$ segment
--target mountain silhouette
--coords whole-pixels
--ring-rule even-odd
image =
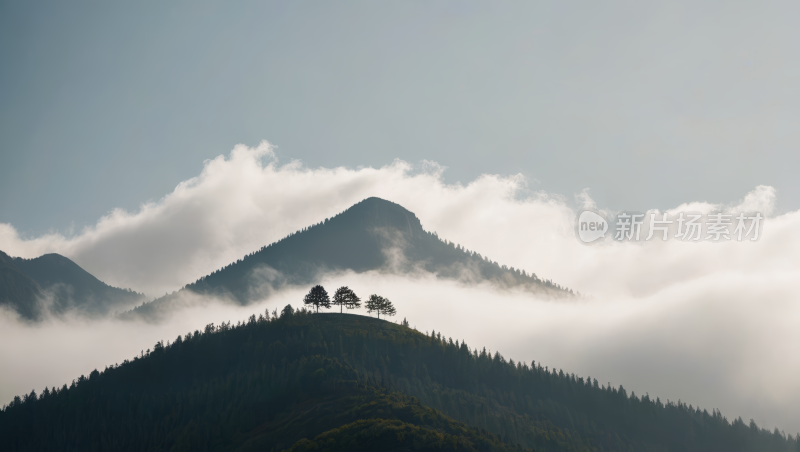
[[[715,408],[711,413],[683,402],[664,401],[647,393],[639,396],[621,386],[601,385],[598,380],[543,366],[542,362],[519,362],[448,337],[442,332],[421,333],[404,321],[401,325],[360,315],[318,314],[287,306],[279,313],[254,313],[244,321],[212,323],[172,340],[160,341],[119,364],[111,364],[62,384],[18,396],[0,409],[0,451],[143,451],[226,451],[351,452],[355,451],[568,452],[650,451],[669,452],[796,452],[800,443],[800,436],[746,424],[741,417],[729,419]]]
[[[24,318],[29,319],[37,318],[40,314],[41,307],[39,302],[43,297],[43,292],[40,286],[32,279],[19,270],[16,266],[13,259],[4,252],[0,251],[0,306],[8,307],[12,309]]]
[[[520,270],[503,266],[463,247],[442,239],[435,233],[424,230],[419,219],[412,213],[398,204],[372,196],[354,205],[342,213],[296,232],[279,241],[266,246],[186,286],[182,291],[226,297],[243,304],[265,298],[271,291],[287,285],[305,285],[317,282],[325,273],[349,270],[357,272],[378,271],[394,274],[417,274],[423,272],[431,273],[442,279],[458,280],[467,283],[488,282],[502,288],[521,288],[537,294],[558,297],[571,297],[573,292]],[[134,309],[144,315],[174,299],[177,294],[172,294]]]
[[[0,304],[8,304],[23,317],[29,319],[37,319],[45,309],[57,314],[73,310],[86,315],[104,315],[114,310],[123,310],[144,300],[144,295],[128,290],[112,287],[104,283],[67,258],[55,253],[47,254],[33,259],[11,258],[0,250],[0,270],[3,276],[0,282]]]

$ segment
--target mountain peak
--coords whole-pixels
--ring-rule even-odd
[[[37,294],[37,298],[42,298],[42,290],[52,302],[48,304],[48,309],[55,313],[62,313],[74,308],[78,309],[82,314],[101,315],[108,313],[112,308],[126,308],[143,300],[145,295],[109,286],[93,276],[67,257],[52,252],[32,259],[11,258],[0,251],[0,263],[6,272],[6,278],[13,276],[12,269],[20,274],[15,276],[18,286],[22,276],[29,281],[27,293]],[[25,302],[15,301],[16,309],[28,318],[37,317],[31,307],[23,312],[20,306],[34,306],[38,303],[30,296],[14,295]],[[2,280],[0,284],[0,292],[11,290],[14,286],[11,280]],[[0,303],[3,303],[4,296],[0,296]]]
[[[30,320],[37,318],[40,314],[40,308],[39,303],[42,296],[42,291],[39,285],[31,278],[23,273],[15,264],[15,258],[11,257],[2,251],[0,251],[0,306],[7,305],[17,311],[22,317]]]
[[[383,228],[398,230],[408,234],[412,237],[417,237],[424,233],[420,220],[413,213],[396,203],[376,197],[370,197],[356,204],[330,220],[344,223],[349,227],[359,227],[371,230]]]
[[[486,281],[502,287],[518,287],[543,295],[557,297],[572,297],[571,291],[519,269],[509,268],[424,230],[416,215],[398,204],[378,197],[371,197],[363,200],[337,215],[297,231],[187,285],[185,289],[197,293],[212,294],[232,298],[242,303],[261,299],[272,290],[288,285],[304,285],[317,283],[326,272],[351,270],[357,273],[383,269],[396,274],[409,274],[424,270],[439,278],[459,280],[468,283]],[[166,306],[173,296],[169,295],[134,310],[138,314],[155,316],[160,306]]]

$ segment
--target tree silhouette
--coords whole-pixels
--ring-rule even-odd
[[[392,316],[396,315],[396,310],[390,300],[384,298],[383,302],[379,311],[379,314],[383,313],[386,316]]]
[[[316,311],[318,314],[320,306],[329,309],[331,306],[330,299],[327,292],[325,290],[322,285],[315,285],[304,298],[304,303],[307,305],[313,305],[316,309]]]
[[[366,302],[365,305],[368,314],[370,314],[377,311],[381,301],[382,297],[375,294],[372,294]]]
[[[360,307],[360,298],[350,289],[346,286],[342,286],[336,290],[333,299],[332,304],[340,306],[340,314],[342,311],[343,307],[347,307],[349,309],[354,309]]]
[[[390,300],[376,294],[372,294],[366,303],[367,311],[368,313],[377,312],[379,319],[381,314],[388,316],[393,316],[396,314],[396,310]]]

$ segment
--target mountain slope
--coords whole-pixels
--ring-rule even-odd
[[[127,308],[145,300],[145,295],[109,286],[92,275],[71,260],[58,254],[52,253],[31,259],[14,258],[14,263],[20,271],[38,283],[40,287],[51,294],[54,300],[53,310],[59,314],[74,308],[86,314],[102,315],[114,310]]]
[[[434,334],[426,335],[404,326],[352,314],[315,314],[286,307],[278,318],[252,315],[245,323],[212,325],[166,344],[160,341],[147,354],[78,379],[71,386],[17,398],[0,413],[0,449],[9,450],[332,450],[429,450],[438,447],[460,450],[512,450],[516,444],[540,451],[653,451],[796,452],[800,439],[744,424],[740,418],[730,422],[715,410],[712,414],[698,408],[629,394],[622,388],[601,387],[594,381],[535,365],[519,364]]]
[[[469,283],[489,282],[502,287],[519,287],[534,293],[556,297],[572,297],[571,291],[518,269],[508,268],[455,244],[440,239],[436,234],[424,230],[418,218],[411,212],[396,203],[373,197],[364,200],[336,216],[292,234],[249,255],[186,286],[185,290],[197,293],[230,297],[243,304],[264,298],[264,294],[285,285],[306,285],[317,282],[326,271],[352,270],[358,272],[381,270],[396,274],[405,274],[423,271],[436,274],[439,278],[454,279]],[[173,300],[175,296],[167,296],[134,310],[139,314],[150,315]]]
[[[309,330],[310,314],[286,314],[281,322],[251,321],[249,328],[225,326],[191,334],[167,346],[159,343],[146,355],[79,379],[70,386],[15,400],[0,413],[0,450],[283,450],[313,450],[324,444],[324,450],[408,450],[432,451],[446,448],[461,451],[517,451],[526,449],[501,442],[499,437],[455,421],[401,393],[369,384],[346,361],[327,352],[318,330]]]
[[[43,293],[40,286],[32,279],[19,270],[15,264],[14,260],[2,251],[0,251],[0,306],[5,306],[14,310],[21,316],[26,319],[32,320],[37,318],[41,312],[41,301],[43,298]]]

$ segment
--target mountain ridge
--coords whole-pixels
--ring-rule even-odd
[[[800,435],[786,435],[744,423],[740,417],[729,422],[716,408],[710,413],[682,402],[670,402],[612,387],[534,362],[516,362],[434,332],[422,334],[405,323],[397,324],[361,315],[311,312],[286,306],[279,315],[254,314],[242,322],[211,324],[165,343],[163,339],[141,354],[58,387],[17,397],[0,411],[0,447],[4,450],[142,450],[165,451],[200,450],[342,450],[511,450],[528,447],[540,451],[598,452],[613,451],[795,452],[800,445]],[[405,440],[415,436],[420,443]]]
[[[13,259],[3,251],[0,251],[0,306],[7,306],[15,311],[23,318],[30,320],[37,318],[40,314],[41,309],[40,302],[43,297],[43,292],[38,283],[18,269]]]
[[[18,257],[12,258],[0,250],[0,259],[4,276],[0,284],[0,294],[6,293],[0,296],[0,304],[10,305],[24,318],[35,321],[46,311],[56,314],[63,314],[69,311],[77,312],[83,315],[100,316],[110,313],[113,309],[124,310],[144,300],[145,296],[129,289],[125,290],[108,285],[86,271],[67,257],[52,252],[29,260]],[[28,289],[19,289],[21,283]]]
[[[362,272],[381,269],[400,274],[411,274],[420,270],[431,273],[442,279],[458,280],[467,283],[488,282],[497,286],[521,288],[535,294],[559,298],[574,297],[572,291],[521,270],[507,267],[441,238],[434,232],[425,231],[416,215],[398,204],[376,197],[369,197],[334,216],[297,231],[252,253],[185,286],[181,290],[135,308],[130,312],[146,316],[157,315],[158,310],[166,307],[183,291],[232,299],[244,305],[264,297],[264,293],[285,286],[307,285],[317,282],[326,272],[348,270]]]

